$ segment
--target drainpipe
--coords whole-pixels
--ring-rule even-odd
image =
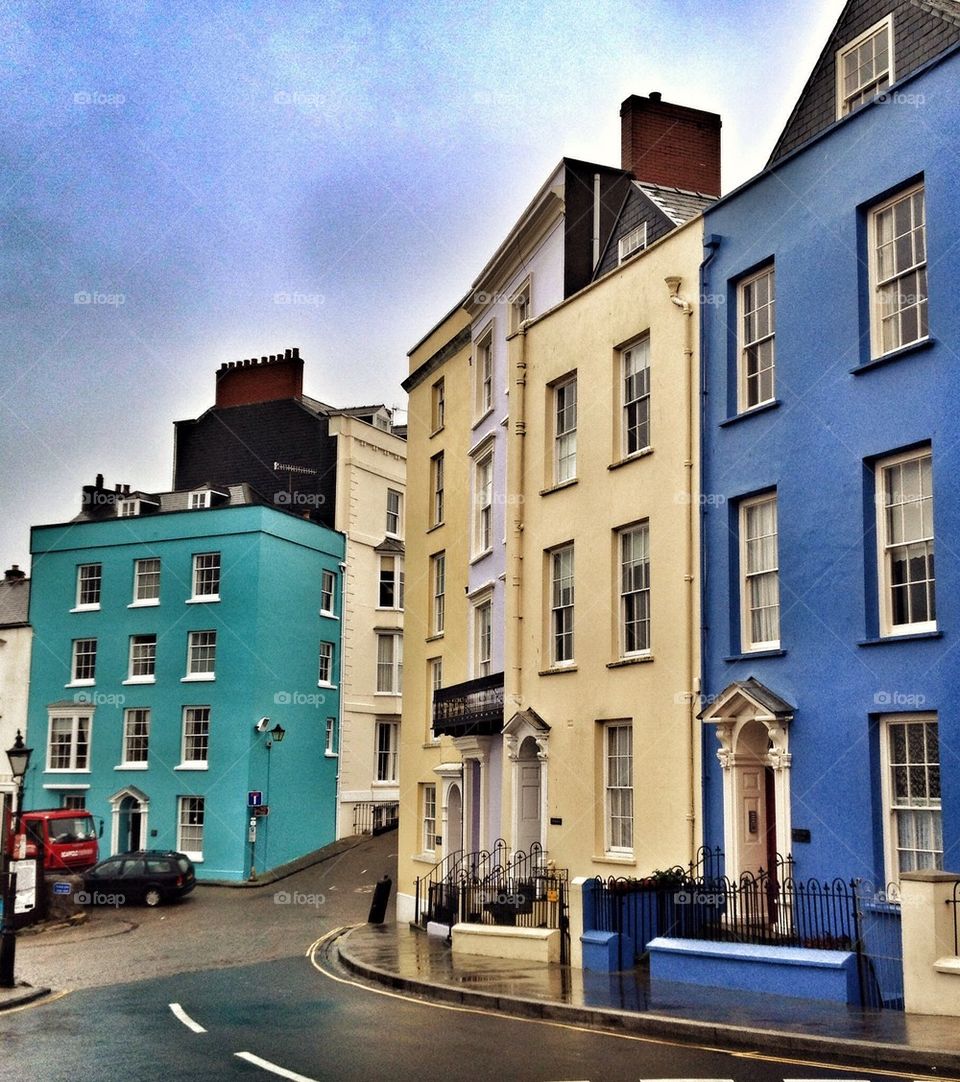
[[[689,860],[692,864],[696,856],[696,762],[695,757],[699,687],[694,657],[696,634],[694,622],[696,580],[694,574],[694,551],[696,543],[696,507],[697,497],[694,468],[694,412],[698,404],[693,391],[693,305],[678,295],[682,278],[669,276],[665,280],[671,294],[670,300],[685,316],[684,334],[683,395],[685,420],[684,425],[684,454],[686,521],[684,548],[684,581],[686,585],[685,624],[685,695],[688,705],[688,723],[686,727],[686,744],[688,771],[688,806],[687,811]]]
[[[343,682],[344,660],[347,630],[347,562],[339,562],[341,585],[340,611],[341,615],[340,629],[341,631],[339,657],[337,729],[335,736],[337,761],[335,781],[336,788],[335,805],[335,839],[339,839],[342,824],[341,785],[343,744],[342,739],[344,690]],[[344,546],[349,546],[350,540],[347,536]]]
[[[599,262],[600,254],[600,226],[601,204],[601,178],[599,173],[594,173],[593,208],[592,269],[595,271]]]
[[[512,673],[512,688],[505,688],[505,703],[511,698],[519,710],[523,705],[523,541],[524,520],[523,499],[523,487],[525,472],[525,446],[526,322],[510,342],[513,359],[513,390],[510,396],[510,426],[508,430],[512,438],[508,447],[507,499],[511,512],[512,534],[512,568],[510,581],[513,610],[513,645],[510,669]]]

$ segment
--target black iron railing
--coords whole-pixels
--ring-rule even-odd
[[[435,736],[493,735],[500,732],[503,726],[504,694],[504,674],[501,672],[435,690],[433,702],[433,732]]]
[[[359,802],[354,805],[353,820],[353,831],[354,835],[367,834],[376,835],[396,828],[398,824],[399,802]]]

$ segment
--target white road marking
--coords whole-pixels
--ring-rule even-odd
[[[206,1029],[193,1020],[183,1009],[179,1003],[170,1003],[169,1007],[174,1016],[183,1024],[196,1033],[207,1033]]]
[[[263,1059],[251,1053],[245,1051],[234,1053],[236,1057],[241,1058],[263,1069],[271,1072],[281,1077],[297,1082],[316,1082],[318,1081],[307,1076],[294,1072]]]

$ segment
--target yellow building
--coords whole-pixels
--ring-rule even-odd
[[[407,490],[405,654],[406,670],[401,731],[400,824],[398,843],[398,920],[414,919],[413,883],[430,871],[443,855],[461,848],[463,806],[460,757],[449,738],[433,737],[433,690],[468,679],[468,600],[465,593],[470,557],[470,538],[464,527],[470,516],[470,459],[468,455],[473,409],[470,315],[458,306],[409,353],[410,374],[403,387],[409,392],[407,454],[418,466],[409,472]]]
[[[697,217],[525,327],[511,339],[511,402],[508,451],[511,519],[508,525],[503,804],[515,849],[539,842],[548,857],[574,875],[641,875],[694,858],[699,833],[698,610],[697,494],[698,272],[702,249],[702,221]]]

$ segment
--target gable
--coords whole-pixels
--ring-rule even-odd
[[[837,52],[887,16],[892,15],[894,85],[923,65],[960,41],[960,5],[954,0],[848,0],[769,159],[769,167],[837,121]]]

